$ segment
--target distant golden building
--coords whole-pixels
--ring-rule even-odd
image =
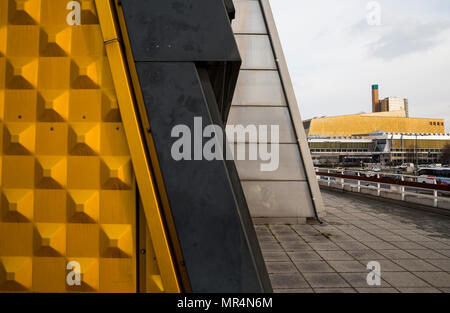
[[[421,134],[425,133],[438,134],[445,134],[445,129],[444,120],[435,118],[409,118],[408,100],[395,97],[388,97],[382,100],[379,99],[379,85],[372,85],[372,113],[366,113],[340,116],[315,118],[304,121],[304,127],[308,137],[314,136],[327,137],[351,136],[358,134],[366,134],[378,131],[393,133],[416,133]]]
[[[304,121],[305,130],[308,136],[334,137],[339,136],[349,136],[357,134],[365,134],[377,131],[381,131],[393,133],[430,133],[441,134],[445,133],[444,119],[428,118],[409,118],[404,116],[404,111],[393,111],[387,112],[347,115],[341,116],[315,118]]]

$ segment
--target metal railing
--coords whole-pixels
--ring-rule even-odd
[[[417,176],[389,173],[353,170],[345,169],[334,169],[316,168],[316,174],[320,184],[322,185],[326,184],[327,186],[360,193],[368,193],[373,194],[379,197],[391,198],[409,202],[425,202],[424,205],[431,205],[436,208],[441,206],[441,202],[444,207],[450,206],[450,186],[438,184],[435,178],[433,184],[419,182]],[[413,197],[417,198],[416,201],[411,201]],[[432,203],[427,203],[431,199]]]

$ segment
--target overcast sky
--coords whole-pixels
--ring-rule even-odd
[[[371,111],[371,85],[377,82],[380,86],[380,98],[395,96],[409,99],[410,117],[421,117],[445,118],[446,130],[450,132],[450,0],[384,0],[376,1],[381,7],[381,26],[370,26],[367,19],[368,13],[370,25],[376,23],[376,9],[368,9],[369,0],[270,0],[303,118],[326,115],[330,116]]]

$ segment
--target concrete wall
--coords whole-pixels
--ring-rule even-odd
[[[260,170],[261,160],[253,161],[236,161],[237,167],[251,213],[257,222],[272,221],[291,223],[301,222],[308,218],[315,217],[315,209],[320,215],[324,213],[321,195],[315,176],[302,122],[273,18],[268,1],[262,0],[234,0],[236,11],[236,18],[232,24],[243,62],[229,118],[228,124],[280,125],[280,159],[279,168],[272,172],[264,172]],[[248,141],[232,142],[236,149],[238,145],[249,145]]]

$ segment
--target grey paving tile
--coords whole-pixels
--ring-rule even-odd
[[[258,236],[259,243],[260,242],[266,242],[277,243],[277,242],[276,238],[270,235],[271,236]]]
[[[377,236],[383,240],[391,243],[392,242],[408,241],[409,240],[401,236],[397,235],[384,235],[382,236]]]
[[[436,251],[450,258],[450,250],[442,249],[436,249]]]
[[[363,236],[356,234],[352,236],[358,239],[358,241],[359,241],[365,244],[367,242],[373,242],[381,239],[375,236]]]
[[[327,242],[325,243],[311,243],[309,244],[312,248],[313,249],[317,251],[328,250],[342,250],[340,247],[335,244],[331,242]]]
[[[307,244],[303,242],[299,241],[287,241],[285,242],[281,242],[282,247],[287,251],[308,250],[312,250],[312,248]]]
[[[448,257],[433,250],[425,249],[427,250],[413,250],[407,249],[409,250],[404,250],[411,254],[416,256],[422,259],[427,259],[425,260],[432,259],[449,259]]]
[[[298,240],[303,241],[298,234],[283,234],[281,235],[276,235],[277,240],[281,242],[286,241],[296,241]]]
[[[263,242],[265,241],[261,242],[260,243],[261,250],[266,251],[283,251],[282,247],[277,243],[269,242]]]
[[[344,251],[317,251],[317,252],[320,256],[326,260],[334,260],[338,261],[343,260],[354,260],[354,258],[350,255]]]
[[[441,291],[445,293],[450,293],[450,288],[440,288]]]
[[[311,243],[329,243],[330,241],[329,239],[322,235],[317,235],[313,236],[302,236],[302,239],[306,241],[304,242]]]
[[[378,240],[379,241],[365,241],[364,244],[372,249],[381,250],[397,249],[395,246],[387,242]]]
[[[426,261],[428,262],[439,268],[444,271],[450,272],[450,259],[446,258],[448,259],[431,259]]]
[[[445,249],[449,249],[450,247],[450,239],[448,238],[439,237],[433,236],[434,239],[439,242],[446,244],[449,248],[445,248]],[[447,231],[450,232],[450,226]]]
[[[414,242],[410,241],[401,241],[395,242],[397,241],[391,241],[390,243],[401,249],[412,249],[416,250],[427,249],[427,248]]]
[[[440,271],[440,269],[422,260],[418,259],[406,259],[396,260],[394,259],[393,261],[402,267],[409,271]]]
[[[378,252],[386,257],[390,259],[397,259],[395,260],[402,259],[416,259],[417,257],[413,256],[415,255],[410,254],[403,250],[396,249],[394,250],[378,250],[377,248],[377,252]]]
[[[318,231],[311,225],[294,225],[293,224],[292,229],[298,232],[311,232],[313,234],[317,233]]]
[[[414,236],[409,236],[408,239],[415,242],[434,242],[434,239],[430,238],[426,236],[418,235],[412,235]]]
[[[411,273],[409,272],[382,272],[382,279],[386,280],[388,283],[394,287],[429,287],[430,285],[423,280],[417,277]]]
[[[309,288],[308,284],[303,277],[299,274],[271,274],[269,275],[272,285],[273,289],[298,289]]]
[[[328,264],[327,262],[323,261],[318,261],[308,260],[310,261],[306,261],[294,262],[296,266],[301,273],[309,273],[328,272],[335,272]]]
[[[272,252],[264,251],[263,254],[264,260],[267,262],[273,262],[290,261],[290,259],[288,255],[284,252]]]
[[[380,283],[382,284],[379,286],[372,286],[368,285],[367,280],[367,278],[368,272],[356,272],[354,273],[340,273],[340,274],[351,286],[356,287],[363,287],[377,289],[391,287],[391,285],[385,281],[381,279]]]
[[[303,261],[318,260],[322,260],[322,258],[320,255],[313,251],[297,251],[293,252],[288,252],[288,254],[293,261]]]
[[[274,289],[274,293],[299,293],[297,294],[306,293],[314,293],[313,289],[309,288],[303,288],[301,289]]]
[[[369,288],[357,288],[357,291],[360,293],[399,293],[399,291],[397,289],[393,288],[376,288],[370,287],[372,288],[367,287]]]
[[[357,241],[354,238],[348,235],[332,235],[330,238],[330,240],[336,243],[341,242],[351,241],[352,242]]]
[[[257,234],[262,233],[270,233],[270,230],[265,226],[259,225],[255,225],[255,230]]]
[[[401,267],[397,264],[390,260],[373,260],[380,263],[381,271],[381,273],[386,272],[399,272],[406,271],[405,269]],[[367,268],[368,263],[372,260],[361,260],[360,262]]]
[[[345,250],[366,250],[370,249],[370,248],[356,241],[352,242],[337,242],[336,244]]]
[[[314,291],[317,293],[356,293],[356,290],[352,288],[314,288]]]
[[[360,260],[380,260],[385,259],[385,257],[379,253],[373,250],[359,250],[355,251],[351,250],[346,250],[346,252],[353,256],[355,259]]]
[[[445,272],[415,272],[413,273],[427,282],[434,287],[450,287],[450,274],[449,274]]]
[[[437,249],[441,250],[450,249],[450,246],[444,243],[436,241],[431,241],[425,242],[427,241],[422,241],[418,240],[417,242],[421,243],[421,241],[423,245],[430,249],[439,250]]]
[[[325,288],[346,287],[351,287],[336,273],[304,273],[303,275],[313,288]]]
[[[341,273],[358,272],[362,272],[366,270],[366,266],[365,268],[360,262],[356,261],[328,261],[328,262],[337,272]]]
[[[418,288],[420,287],[412,288],[408,288],[400,287],[399,290],[403,293],[441,293],[441,291],[435,288],[430,287]]]
[[[269,274],[292,273],[297,273],[297,269],[296,268],[292,262],[266,262],[266,263],[267,270]]]
[[[272,231],[290,231],[292,230],[290,226],[286,225],[269,225],[269,227],[271,230]]]

